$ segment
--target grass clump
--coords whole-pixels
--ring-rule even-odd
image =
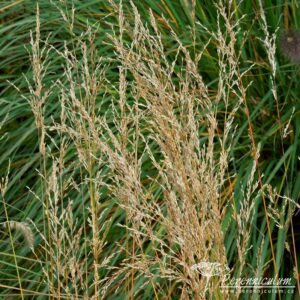
[[[276,287],[269,299],[291,297],[299,292],[297,214],[300,185],[298,168],[299,160],[299,105],[297,101],[297,72],[289,73],[296,65],[287,64],[277,49],[280,14],[284,11],[285,27],[289,17],[284,6],[277,5],[272,18],[268,12],[273,7],[258,1],[253,13],[247,2],[236,3],[221,1],[205,5],[198,1],[176,3],[144,0],[138,3],[105,1],[96,6],[93,2],[63,1],[40,2],[35,8],[28,2],[13,6],[16,14],[2,17],[17,21],[2,27],[3,33],[9,25],[26,45],[27,51],[20,45],[12,43],[11,49],[14,60],[7,58],[0,67],[7,72],[0,96],[3,113],[0,165],[2,169],[1,200],[3,204],[0,293],[3,297],[69,299],[229,299],[259,299],[259,294],[246,294],[239,278],[290,278],[291,295],[280,295]],[[285,33],[280,41],[283,54],[295,62],[297,47],[289,47]],[[22,9],[33,18],[23,33],[20,27],[24,19],[19,17]],[[223,288],[230,279],[235,281],[234,289]]]

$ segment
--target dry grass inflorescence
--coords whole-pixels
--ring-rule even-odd
[[[113,58],[99,57],[96,46],[98,24],[87,25],[87,30],[78,36],[74,30],[75,7],[66,13],[62,1],[55,4],[67,25],[72,42],[57,46],[47,37],[41,36],[39,10],[37,5],[36,30],[31,35],[29,51],[33,78],[26,78],[31,96],[24,97],[33,111],[39,139],[40,167],[38,171],[42,183],[40,194],[30,188],[30,193],[41,205],[43,217],[40,223],[33,221],[19,222],[12,220],[6,214],[6,221],[1,224],[9,233],[14,250],[13,231],[20,232],[41,270],[43,290],[39,296],[55,299],[114,299],[112,295],[117,295],[125,299],[148,299],[145,290],[156,299],[236,299],[241,295],[241,286],[237,286],[235,295],[228,295],[221,290],[222,276],[241,276],[246,272],[252,276],[261,276],[261,245],[252,259],[254,267],[249,272],[247,256],[251,251],[252,225],[259,202],[263,202],[262,211],[267,228],[262,241],[270,240],[271,255],[270,260],[276,276],[278,265],[271,232],[274,224],[279,228],[287,228],[297,205],[290,197],[279,196],[271,186],[263,183],[263,174],[259,171],[260,155],[260,142],[256,141],[248,104],[248,90],[252,83],[244,79],[255,66],[254,61],[241,71],[240,60],[247,35],[240,35],[241,22],[245,16],[235,19],[238,7],[230,1],[220,1],[214,5],[217,17],[215,31],[200,22],[194,24],[210,37],[199,51],[193,53],[184,45],[167,18],[160,20],[169,33],[168,40],[163,34],[153,11],[149,11],[149,22],[144,22],[135,3],[130,1],[131,19],[121,3],[110,2],[112,13],[117,19],[117,24],[108,23],[111,29],[103,46],[109,46],[114,52]],[[237,205],[227,188],[236,178],[229,166],[233,159],[233,143],[239,125],[235,117],[241,112],[246,115],[252,158],[247,181],[241,184],[242,201]],[[262,4],[259,0],[260,17],[257,21],[261,26],[264,37],[259,40],[267,55],[273,97],[278,105],[276,78],[276,32],[270,35]],[[202,58],[210,44],[216,45],[217,87],[211,92],[203,75]],[[231,220],[236,226],[235,245],[236,263],[229,267],[224,220],[228,211],[232,211]],[[289,32],[282,36],[283,52],[293,60],[298,60],[299,33]],[[62,63],[60,77],[46,86],[45,79],[49,75],[53,55]],[[54,95],[59,106],[59,116],[45,118],[45,108]],[[16,260],[20,294],[25,300],[27,290],[21,278]],[[110,68],[118,68],[118,80],[112,80],[108,75]],[[6,178],[1,184],[2,198],[5,199]],[[115,240],[112,230],[122,232],[122,237]],[[68,161],[70,150],[75,151],[75,159]],[[280,209],[275,205],[279,197],[284,204]],[[172,54],[168,47],[171,39],[173,47]]]

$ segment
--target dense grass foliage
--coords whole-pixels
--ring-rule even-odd
[[[299,33],[300,3],[296,1],[254,1],[146,0],[138,1],[80,0],[42,1],[21,0],[0,2],[0,188],[1,194],[0,217],[0,299],[286,299],[299,299],[299,234],[300,156]],[[290,278],[294,288],[283,294],[274,293],[265,295],[245,293],[240,282],[229,296],[222,287],[222,276],[226,274],[232,278]],[[216,263],[218,270],[214,270],[203,267],[202,263]]]

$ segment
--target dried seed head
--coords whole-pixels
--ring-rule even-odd
[[[1,225],[5,228],[7,228],[9,225],[11,229],[18,231],[22,234],[29,248],[33,249],[34,245],[34,236],[32,231],[28,224],[24,222],[10,221],[8,221],[4,223]]]
[[[286,31],[282,33],[280,41],[280,44],[282,52],[287,58],[293,62],[300,62],[300,32],[295,30],[289,30],[291,31]]]

